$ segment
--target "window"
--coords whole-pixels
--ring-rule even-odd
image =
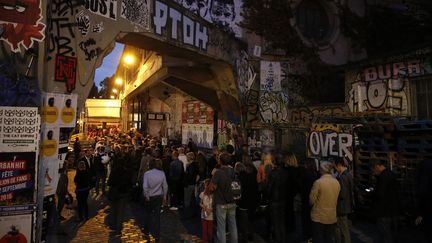
[[[416,92],[414,97],[413,98],[414,101],[416,105],[417,117],[420,119],[431,119],[432,117],[432,78],[423,78],[425,79],[421,79],[415,80],[415,88]]]
[[[317,0],[304,0],[298,5],[296,17],[297,25],[301,34],[302,34],[304,38],[320,43],[327,40],[330,35],[330,22],[329,17],[323,5]]]

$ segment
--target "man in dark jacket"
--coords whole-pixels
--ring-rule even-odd
[[[388,243],[392,243],[395,241],[393,239],[394,233],[392,230],[392,225],[396,225],[396,218],[398,214],[398,203],[399,199],[398,195],[398,184],[396,175],[393,172],[386,168],[383,162],[379,160],[370,161],[372,165],[371,167],[374,175],[377,175],[377,183],[374,192],[373,208],[373,212],[377,219],[377,224],[382,240],[381,242]]]
[[[336,240],[336,243],[351,243],[351,240],[349,228],[348,215],[352,213],[353,199],[353,179],[347,167],[347,161],[341,158],[337,158],[335,161],[335,168],[338,173],[337,178],[341,187],[338,199],[337,208]]]
[[[170,190],[171,198],[171,205],[170,210],[177,210],[180,205],[182,196],[183,194],[183,179],[184,173],[183,164],[178,158],[179,153],[177,151],[173,151],[172,154],[172,160],[170,164],[169,175]]]
[[[287,215],[286,206],[288,198],[288,191],[285,189],[288,184],[288,180],[289,176],[288,171],[283,168],[282,160],[276,160],[276,167],[270,172],[268,180],[268,190],[269,200],[271,219],[274,235],[274,242],[281,243],[286,242],[287,238],[287,233],[285,220]]]

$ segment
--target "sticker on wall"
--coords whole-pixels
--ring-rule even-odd
[[[76,115],[78,94],[67,94],[47,93],[43,93],[43,100],[42,119],[45,124],[49,125],[65,127],[75,127],[76,123]]]
[[[72,92],[75,88],[76,80],[77,58],[73,57],[58,55],[56,56],[55,67],[55,78],[54,76],[55,81],[64,82],[66,83],[66,88],[68,92]]]
[[[21,52],[21,47],[27,50],[32,47],[35,41],[40,42],[44,40],[45,36],[44,34],[45,26],[41,21],[42,17],[41,12],[41,0],[22,0],[20,1],[2,1],[2,6],[0,9],[0,27],[1,31],[0,35],[0,39],[6,42],[11,48],[12,52]]]
[[[57,157],[58,142],[59,134],[59,128],[57,127],[46,127],[48,128],[44,128],[42,143],[42,153],[43,157]]]
[[[29,108],[31,107],[0,107],[0,152],[36,152],[38,148],[39,133],[40,127],[40,118],[37,107]]]
[[[150,8],[150,0],[122,0],[121,5],[121,17],[147,30],[150,30],[151,11]]]

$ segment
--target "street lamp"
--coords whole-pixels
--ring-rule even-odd
[[[110,96],[111,99],[115,99],[115,96],[113,95]]]
[[[115,81],[117,85],[121,85],[123,83],[123,79],[119,77],[119,79],[118,77]]]
[[[119,93],[118,92],[118,90],[114,88],[113,90],[112,88],[112,92],[115,94]]]
[[[134,56],[130,55],[125,55],[123,59],[124,63],[128,65],[132,65],[133,64],[135,60]]]

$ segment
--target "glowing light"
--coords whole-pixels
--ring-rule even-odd
[[[131,65],[133,64],[135,60],[134,56],[130,55],[126,55],[123,59],[123,60],[127,65]]]
[[[115,80],[116,84],[121,85],[123,83],[123,79],[122,78],[118,78]]]
[[[112,89],[112,92],[115,94],[119,93],[118,92],[118,90],[116,89]]]
[[[115,96],[113,95],[110,96],[111,99],[115,99]]]

